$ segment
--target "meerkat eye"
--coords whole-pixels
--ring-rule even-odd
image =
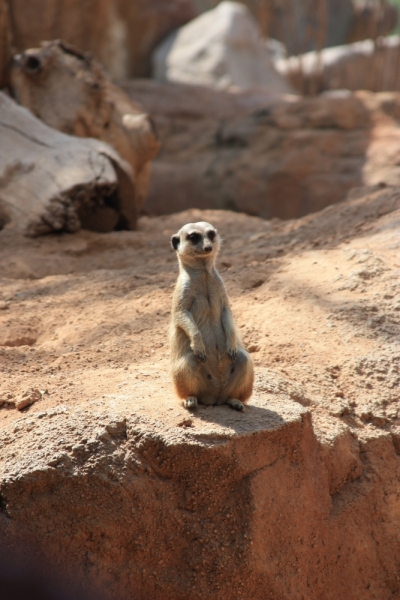
[[[215,231],[211,230],[207,232],[207,236],[212,242],[215,239],[216,233]]]
[[[193,234],[189,234],[187,238],[189,240],[194,244],[197,244],[200,240],[201,237],[200,234],[196,233],[191,233]]]

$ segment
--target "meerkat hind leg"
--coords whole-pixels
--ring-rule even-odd
[[[239,411],[244,411],[244,404],[239,400],[230,398],[226,402],[227,406],[228,405],[233,409]]]
[[[186,409],[196,408],[198,404],[198,402],[197,398],[193,396],[189,396],[188,398],[184,400],[183,405]]]

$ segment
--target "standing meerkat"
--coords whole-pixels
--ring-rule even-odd
[[[254,374],[252,359],[245,349],[239,333],[234,323],[225,286],[215,267],[215,262],[220,246],[220,238],[215,228],[207,222],[185,224],[171,239],[172,246],[177,253],[180,271],[173,295],[172,313],[170,339],[171,345],[171,370],[174,383],[178,396],[184,400],[184,405],[187,409],[196,407],[198,403],[205,405],[216,405],[227,404],[235,410],[244,411],[244,402],[249,399],[252,393]]]

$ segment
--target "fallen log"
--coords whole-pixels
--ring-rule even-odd
[[[130,165],[123,161],[116,151],[106,143],[92,139],[81,139],[61,133],[51,128],[32,115],[28,110],[18,105],[6,95],[0,92],[0,227],[14,227],[30,237],[56,231],[74,232],[83,227],[97,231],[108,231],[118,228],[134,228],[137,220],[137,208],[133,200],[135,194],[133,173]]]
[[[120,89],[111,83],[98,63],[89,55],[81,52],[65,42],[59,40],[43,43],[41,48],[28,50],[14,57],[12,72],[12,88],[17,101],[50,126],[66,133],[82,137],[92,137],[100,139],[114,147],[124,160],[128,161],[134,171],[136,195],[133,199],[139,211],[147,195],[151,161],[157,153],[160,147],[150,117]]]

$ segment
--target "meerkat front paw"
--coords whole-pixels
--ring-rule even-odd
[[[206,356],[205,352],[200,351],[196,353],[195,352],[196,357],[201,361],[199,362],[205,363],[206,361]]]
[[[189,409],[196,408],[198,404],[197,398],[191,396],[184,400],[183,405],[185,408]]]
[[[235,410],[240,411],[244,411],[244,404],[240,401],[236,399],[229,399],[226,403],[232,408]]]
[[[237,348],[229,348],[227,353],[229,358],[231,362],[235,362],[237,355]]]
[[[192,349],[194,354],[200,361],[201,362],[206,362],[206,351],[201,335],[197,335],[194,339],[190,346]]]
[[[202,341],[200,342],[202,343],[195,343],[192,345],[192,349],[196,357],[203,363],[206,361],[206,354],[204,345]]]

